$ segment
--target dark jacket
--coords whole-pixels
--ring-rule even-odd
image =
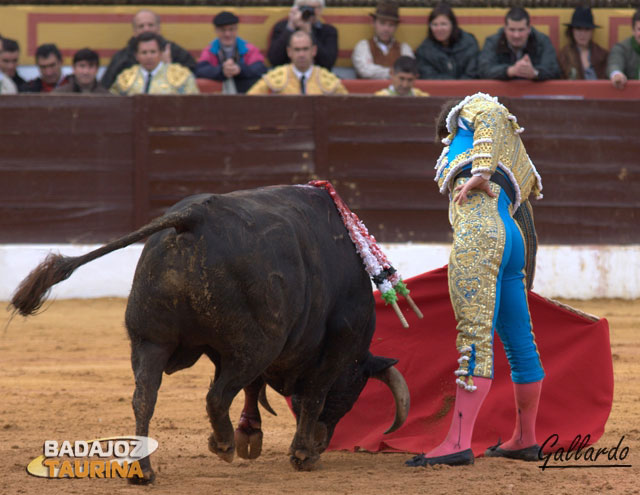
[[[561,50],[558,58],[564,79],[585,79],[583,66],[578,48],[575,44],[569,43]],[[608,52],[597,44],[591,41],[590,46],[590,62],[596,73],[597,79],[607,79],[606,67],[607,63]]]
[[[16,71],[16,74],[11,78],[16,86],[16,87],[19,92],[23,92],[27,83]]]
[[[477,64],[476,60],[479,53],[478,43],[472,34],[462,31],[459,39],[453,44],[445,46],[438,42],[427,38],[423,41],[416,51],[416,58],[421,79],[469,79],[475,77]]]
[[[317,53],[313,63],[331,71],[336,61],[338,53],[338,32],[334,26],[318,22],[312,27],[312,34],[317,46]],[[277,22],[273,29],[272,35],[267,55],[272,66],[276,67],[290,62],[286,49],[288,44],[289,38],[293,32],[287,28],[287,19]]]
[[[486,79],[512,79],[507,76],[507,69],[518,60],[515,53],[509,48],[503,27],[497,33],[487,38],[478,59],[478,77]],[[534,67],[539,73],[536,81],[560,78],[560,70],[554,48],[549,37],[532,27],[527,43],[522,54],[528,54]]]
[[[67,83],[71,76],[69,75],[63,78],[55,87],[48,86],[40,77],[30,80],[23,85],[21,92],[32,93],[47,93],[52,92],[56,88],[61,86]]]
[[[77,83],[74,75],[70,75],[65,83],[56,88],[51,92],[58,94],[58,93],[67,94],[75,93],[82,94],[80,93],[89,94],[111,94],[107,89],[103,87],[95,80],[93,87],[90,91],[83,92]]]
[[[136,37],[132,37],[125,48],[117,52],[112,58],[110,63],[102,77],[99,83],[104,87],[109,89],[116,79],[119,74],[124,70],[136,64],[135,51],[133,45]],[[190,53],[176,43],[166,40],[163,41],[171,43],[171,54],[172,62],[185,66],[194,72],[196,67],[196,61]]]

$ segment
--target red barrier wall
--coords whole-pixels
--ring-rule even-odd
[[[557,80],[541,82],[521,81],[469,80],[417,80],[415,86],[433,96],[461,97],[481,91],[495,96],[508,97],[525,97],[552,98],[573,97],[579,99],[620,99],[635,100],[640,99],[640,81],[629,81],[624,90],[615,89],[608,80],[588,81]],[[371,94],[390,85],[389,80],[356,80],[346,79],[342,81],[350,94]],[[197,79],[198,85],[202,93],[220,93],[222,89],[221,83],[205,79]]]
[[[218,193],[273,184],[296,184],[319,178],[330,179],[344,199],[380,241],[449,242],[447,199],[437,192],[433,168],[442,146],[434,141],[434,119],[446,98],[408,98],[293,96],[263,97],[213,95],[132,97],[25,95],[0,97],[0,142],[4,143],[0,163],[0,242],[102,242],[133,230],[187,195],[206,192]],[[522,139],[544,182],[544,200],[534,202],[537,229],[542,243],[575,244],[640,244],[640,142],[637,129],[640,101],[502,99],[526,130]]]

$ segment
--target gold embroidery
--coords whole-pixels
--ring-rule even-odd
[[[472,172],[481,171],[493,173],[498,167],[504,172],[512,183],[516,192],[515,208],[531,194],[539,196],[541,192],[542,186],[536,171],[527,154],[519,135],[522,130],[506,108],[500,104],[479,96],[471,98],[460,110],[459,115],[472,124],[474,132],[474,145],[472,149],[459,155],[439,171],[436,179],[440,188],[441,192],[446,192],[446,187],[457,173],[461,166],[469,162],[469,158],[473,156],[472,165]]]
[[[458,334],[456,345],[459,350],[469,347],[470,351],[465,353],[469,360],[461,359],[458,375],[470,375],[491,378],[493,370],[493,353],[492,330],[496,300],[496,284],[506,239],[505,229],[498,212],[498,198],[501,188],[496,184],[490,182],[490,187],[497,197],[493,198],[481,191],[471,191],[468,195],[469,200],[461,206],[450,201],[450,218],[454,233],[454,240],[449,262],[449,292],[456,319]],[[468,178],[459,178],[454,186],[466,182]],[[473,369],[468,368],[473,363]]]
[[[133,85],[135,80],[138,75],[138,66],[134,65],[133,67],[126,69],[119,74],[116,81],[117,85],[121,90],[127,92]]]
[[[287,84],[289,79],[290,64],[286,64],[275,68],[270,71],[263,76],[263,79],[267,85],[269,89],[273,92],[278,93],[283,91]]]
[[[167,68],[166,74],[168,83],[176,88],[178,88],[184,84],[191,73],[187,68],[182,66],[178,64],[170,64]]]

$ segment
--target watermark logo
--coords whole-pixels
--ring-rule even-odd
[[[624,436],[621,437],[617,445],[610,447],[602,447],[598,448],[589,445],[591,438],[589,434],[583,437],[579,434],[574,438],[566,451],[560,446],[553,452],[553,447],[558,444],[559,434],[551,434],[542,445],[538,457],[544,462],[538,467],[543,471],[547,469],[590,468],[631,468],[633,465],[625,463],[630,451],[629,447],[623,444]]]
[[[112,478],[119,477],[124,478],[143,477],[140,461],[153,453],[158,447],[158,442],[153,438],[141,436],[116,436],[87,441],[77,441],[71,442],[67,440],[60,443],[55,440],[46,440],[43,445],[43,453],[28,464],[27,472],[34,476],[48,478]]]

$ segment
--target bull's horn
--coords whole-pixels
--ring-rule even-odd
[[[381,381],[386,384],[390,388],[394,398],[396,407],[396,414],[394,422],[383,434],[387,434],[393,432],[402,426],[408,416],[410,405],[410,393],[406,381],[398,369],[392,366],[383,371],[371,376]]]

